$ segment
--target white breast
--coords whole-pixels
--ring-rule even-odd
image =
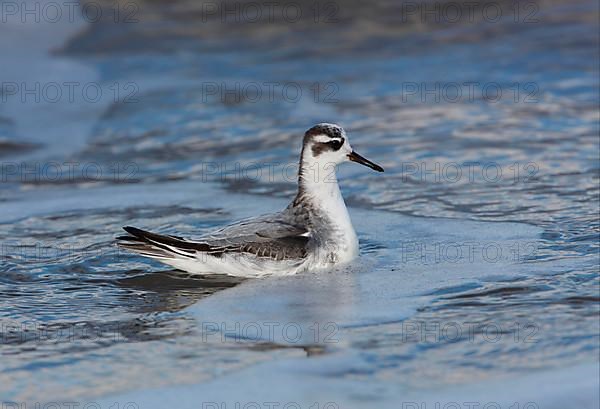
[[[312,234],[316,239],[317,246],[312,257],[311,267],[326,267],[334,264],[347,262],[357,257],[359,252],[358,239],[336,180],[334,174],[328,182],[312,184],[306,187],[311,206],[315,208],[318,213],[318,222]]]

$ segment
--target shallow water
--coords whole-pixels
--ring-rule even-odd
[[[9,97],[0,107],[0,154],[3,158],[0,191],[0,232],[2,248],[0,398],[20,402],[98,401],[102,407],[133,402],[139,407],[197,407],[211,403],[294,402],[301,407],[398,407],[400,403],[495,402],[504,407],[598,407],[599,303],[598,256],[599,212],[598,4],[584,2],[540,2],[535,24],[511,19],[442,24],[414,21],[400,23],[398,5],[337,3],[337,21],[300,20],[293,27],[277,18],[272,24],[223,23],[216,17],[204,19],[197,5],[181,2],[165,5],[142,2],[136,24],[84,21],[3,26],[2,55],[27,54],[2,66],[2,81],[97,81],[105,95],[98,101],[23,102]],[[354,265],[327,273],[244,281],[223,277],[191,277],[113,247],[122,225],[190,236],[234,220],[283,207],[294,193],[297,155],[303,129],[319,121],[339,122],[347,129],[355,149],[387,169],[382,175],[351,164],[340,167],[339,179],[361,242],[361,258]],[[303,91],[297,100],[280,90],[267,98],[265,82],[278,82]],[[482,85],[455,101],[452,86],[468,92],[466,83]],[[249,86],[258,85],[263,95],[248,94]],[[43,77],[37,66],[55,67]],[[49,32],[55,34],[52,41],[37,41]]]

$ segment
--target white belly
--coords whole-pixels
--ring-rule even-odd
[[[358,241],[353,229],[351,233],[336,240],[329,240],[322,246],[313,248],[304,260],[273,260],[248,254],[228,254],[218,258],[213,256],[203,255],[196,259],[160,259],[159,261],[192,274],[206,275],[213,274],[224,274],[234,276],[255,278],[273,275],[281,276],[294,274],[305,271],[328,269],[340,264],[348,263],[358,256]]]

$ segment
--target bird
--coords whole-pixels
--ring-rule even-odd
[[[188,273],[201,275],[220,274],[232,276],[254,278],[272,275],[291,275],[306,271],[321,270],[348,263],[359,255],[359,242],[337,182],[336,165],[350,161],[364,165],[378,172],[384,172],[383,168],[360,155],[351,147],[346,132],[338,124],[320,123],[311,127],[304,134],[299,164],[297,194],[289,205],[279,212],[242,220],[193,239],[187,239],[177,236],[159,234],[128,226],[122,228],[129,234],[117,237],[119,247],[151,258]]]

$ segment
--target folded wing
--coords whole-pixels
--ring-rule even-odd
[[[282,218],[279,219],[271,215],[245,220],[226,227],[194,240],[188,240],[180,237],[153,233],[133,227],[123,227],[130,235],[118,237],[120,246],[149,257],[158,258],[196,258],[200,254],[206,254],[216,257],[221,257],[226,254],[250,254],[258,257],[276,260],[301,259],[307,256],[307,245],[310,238],[307,230]]]

